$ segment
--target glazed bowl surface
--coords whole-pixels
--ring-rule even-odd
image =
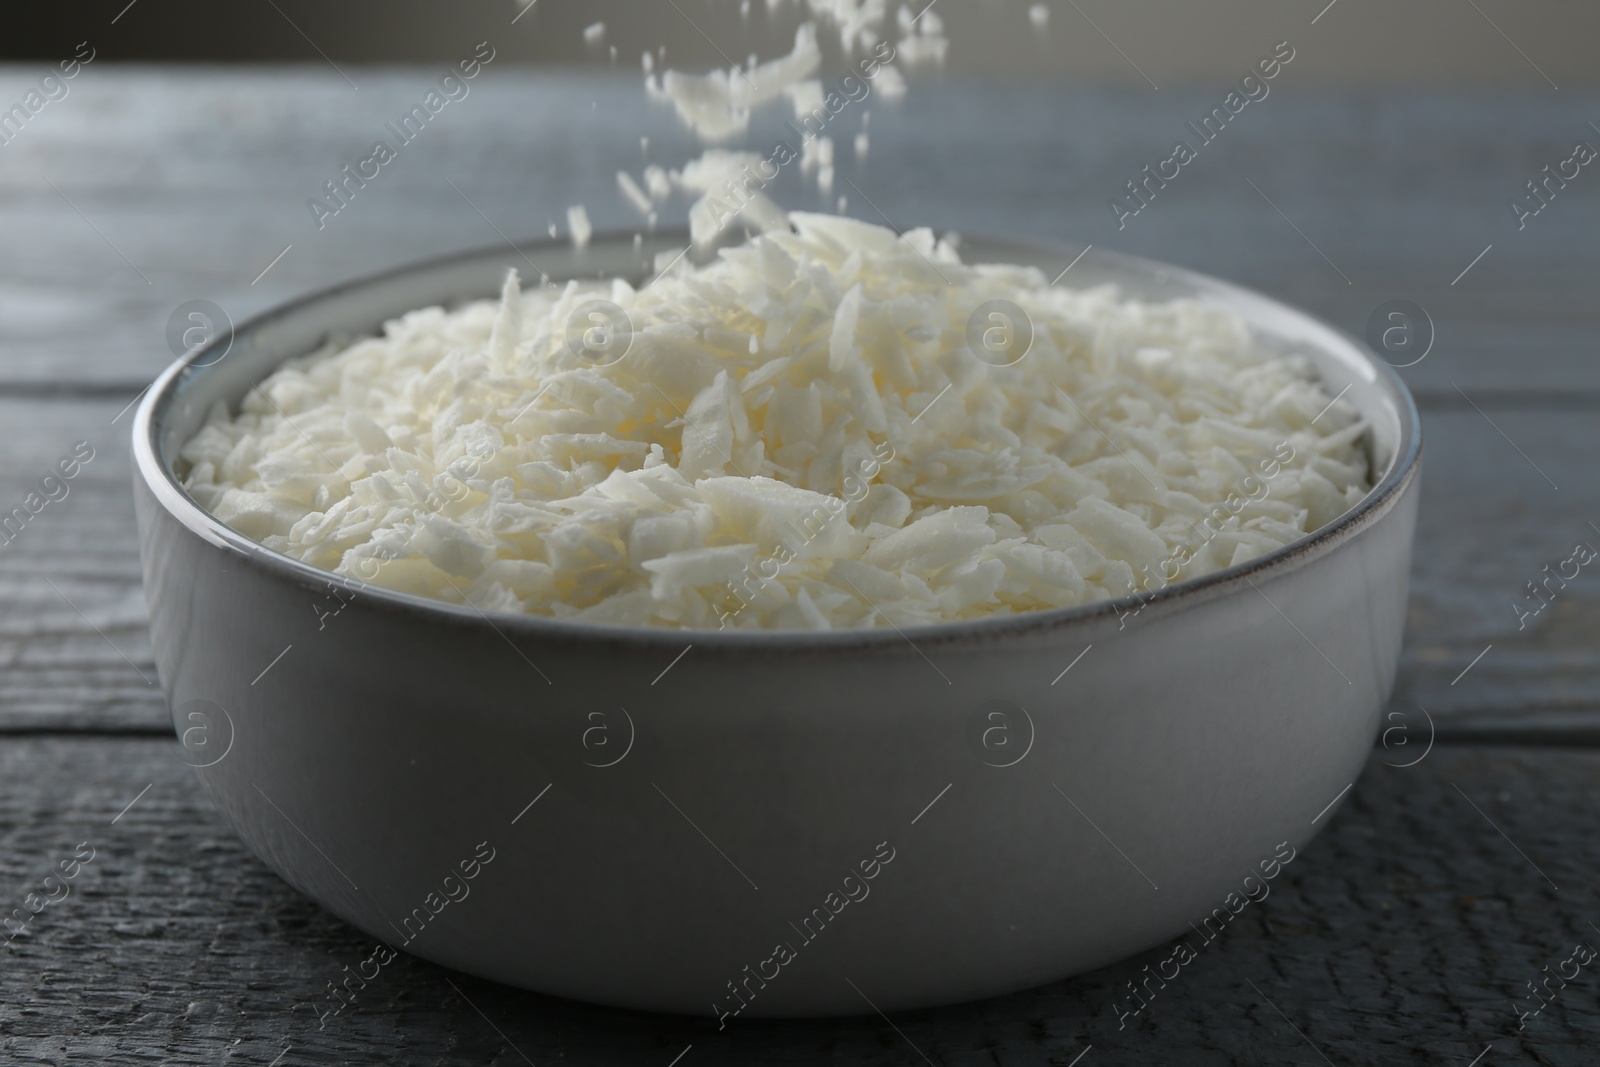
[[[1189,931],[1220,927],[1234,902],[1257,895],[1331,818],[1369,753],[1397,670],[1419,485],[1420,433],[1416,410],[1398,375],[1359,344],[1297,310],[1211,278],[1102,251],[966,239],[965,261],[1033,263],[1079,287],[1110,281],[1136,297],[1201,299],[1237,311],[1270,349],[1309,355],[1326,385],[1368,418],[1374,490],[1335,523],[1270,555],[1135,599],[963,623],[831,633],[695,631],[598,626],[475,611],[340,579],[270,551],[212,519],[182,489],[175,456],[216,401],[236,402],[277,366],[335,336],[355,338],[414,308],[496,295],[508,266],[553,277],[646,276],[655,254],[683,247],[667,238],[598,240],[584,251],[548,244],[493,248],[434,260],[318,293],[264,314],[168,369],[142,400],[133,429],[136,499],[156,661],[185,756],[246,846],[295,887],[388,947],[328,979],[367,974],[391,948],[518,987],[616,1006],[737,1018],[893,1011],[994,995],[1099,967]]]

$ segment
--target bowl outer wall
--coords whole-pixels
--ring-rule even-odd
[[[1099,966],[1189,930],[1286,843],[1298,849],[1330,818],[1324,810],[1360,772],[1393,681],[1402,629],[1418,483],[1414,457],[1358,520],[1244,575],[1155,599],[1136,617],[1105,610],[1020,617],[1009,626],[921,629],[830,644],[720,642],[715,635],[666,631],[644,640],[418,606],[376,591],[343,589],[329,618],[326,581],[224,538],[202,536],[172,503],[145,446],[135,486],[157,662],[180,731],[198,707],[230,741],[224,757],[197,773],[247,845],[299,889],[394,948],[526,988],[626,1007],[713,1014],[749,999],[748,1015],[814,1015],[868,1011],[852,983],[888,1011],[1000,993]],[[1399,459],[1415,453],[1414,411],[1395,445]],[[775,947],[782,942],[794,955],[769,981]],[[859,865],[891,850],[869,881]],[[469,882],[459,867],[492,852]],[[150,399],[138,424],[151,442]]]

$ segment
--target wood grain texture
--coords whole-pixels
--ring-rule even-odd
[[[1092,1044],[1083,1064],[1257,1065],[1370,1063],[1463,1066],[1492,1042],[1494,1063],[1591,1064],[1600,1033],[1600,972],[1587,968],[1519,1033],[1513,1001],[1582,939],[1600,945],[1592,874],[1600,860],[1600,840],[1589,830],[1600,752],[1439,746],[1414,768],[1393,769],[1376,760],[1327,827],[1242,914],[1187,966],[1119,1030],[1118,993],[1172,949],[1012,996],[940,1010],[817,1022],[730,1023],[612,1011],[518,992],[402,956],[339,1015],[318,1019],[327,984],[370,954],[371,941],[302,898],[243,850],[209,806],[197,778],[167,741],[37,738],[0,745],[0,905],[11,908],[82,841],[96,851],[63,900],[44,909],[0,954],[0,1058],[7,1064],[123,1063],[199,1067],[280,1063],[285,1067],[346,1063],[427,1064],[668,1063],[691,1044],[682,1064],[1067,1064]]]
[[[1404,374],[1423,394],[1455,397],[1453,387],[1600,399],[1600,316],[1589,279],[1600,198],[1586,173],[1519,231],[1506,202],[1546,165],[1566,157],[1600,103],[1595,91],[1402,91],[1384,95],[1300,89],[1290,68],[1121,230],[1107,204],[1142,167],[1162,159],[1222,94],[1182,88],[1098,90],[1045,85],[945,83],[914,77],[913,93],[898,103],[874,97],[836,119],[840,180],[851,213],[872,221],[1085,242],[1151,256],[1232,278],[1300,304],[1358,334],[1377,305],[1398,297],[1422,304],[1438,329],[1434,352]],[[326,68],[182,72],[94,64],[0,153],[0,229],[8,254],[0,264],[0,387],[34,389],[91,384],[137,390],[169,360],[165,322],[181,301],[206,297],[240,319],[294,294],[438,252],[542,234],[572,204],[585,203],[598,229],[634,230],[642,223],[617,192],[614,172],[654,162],[676,167],[699,150],[667,111],[646,101],[637,75],[535,73],[493,64],[320,232],[305,202],[352,162],[435,80],[431,70],[358,70],[360,92]],[[789,172],[774,186],[785,205],[810,209],[835,205]],[[791,134],[780,109],[756,117],[749,141],[762,149]],[[0,100],[18,96],[38,73],[29,67],[0,68]],[[860,164],[849,148],[862,111],[872,111],[870,155]],[[663,223],[681,221],[688,205],[680,199],[663,211]],[[1456,286],[1450,282],[1490,243],[1495,246]],[[293,248],[257,283],[257,275],[289,245]]]
[[[1593,240],[1600,207],[1586,172],[1519,232],[1505,201],[1585,134],[1600,94],[1570,91],[1364,94],[1298,90],[1289,72],[1120,231],[1106,201],[1217,102],[1217,93],[921,83],[899,104],[872,99],[871,155],[859,166],[847,146],[859,116],[840,119],[841,188],[856,216],[893,223],[1092,242],[1227,276],[1305,306],[1356,334],[1379,303],[1401,297],[1423,305],[1438,331],[1428,359],[1401,372],[1422,400],[1427,447],[1410,621],[1389,731],[1329,830],[1124,1029],[1112,1004],[1160,951],[1091,975],[971,1006],[832,1022],[734,1025],[615,1012],[516,992],[402,957],[350,1008],[320,1027],[316,1007],[328,984],[369,953],[369,941],[290,890],[237,843],[168,737],[168,717],[154,685],[129,491],[126,404],[170,358],[165,323],[183,300],[214,299],[237,319],[310,289],[430,254],[539,233],[582,201],[601,230],[639,226],[615,190],[615,170],[678,164],[698,149],[628,76],[535,74],[495,65],[320,233],[304,204],[429,85],[435,71],[355,69],[359,93],[328,70],[184,71],[94,65],[0,155],[0,511],[8,510],[80,439],[97,457],[0,555],[0,915],[18,907],[81,841],[97,851],[70,891],[0,950],[0,1063],[199,1065],[633,1063],[1200,1065],[1391,1063],[1464,1067],[1492,1044],[1482,1063],[1591,1064],[1600,1041],[1600,973],[1588,968],[1519,1033],[1513,1003],[1581,938],[1599,945],[1593,798],[1600,744],[1600,577],[1585,572],[1522,627],[1513,604],[1580,539],[1600,544],[1595,415],[1600,406],[1600,307],[1593,299]],[[1428,742],[1511,737],[1566,743],[1560,749]],[[36,71],[0,67],[0,100],[17,97]],[[786,174],[780,198],[794,207],[826,206]],[[755,144],[780,136],[771,117],[757,119]]]
[[[0,546],[0,728],[147,729],[168,721],[156,680],[147,630],[130,483],[129,414],[112,423],[128,401],[119,398],[91,401],[0,401],[0,514],[18,507],[77,442],[89,442],[95,456],[67,483],[67,496],[49,503]]]

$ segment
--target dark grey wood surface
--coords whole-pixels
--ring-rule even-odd
[[[627,77],[537,75],[495,66],[320,233],[304,203],[433,80],[430,70],[350,71],[359,91],[325,68],[231,72],[93,66],[0,152],[0,510],[7,510],[78,440],[97,450],[84,472],[0,554],[0,884],[11,908],[81,840],[98,850],[69,899],[47,909],[0,953],[0,1063],[246,1064],[299,1063],[661,1063],[753,1062],[1058,1063],[1160,1064],[1407,1063],[1503,1063],[1590,1064],[1600,1055],[1599,979],[1588,969],[1518,1036],[1512,1002],[1581,937],[1599,944],[1594,817],[1600,718],[1600,579],[1586,571],[1523,628],[1512,605],[1581,539],[1599,545],[1600,302],[1594,298],[1600,179],[1586,171],[1519,232],[1505,201],[1592,131],[1600,94],[1544,91],[1339,93],[1299,88],[1287,75],[1119,232],[1105,202],[1216,102],[1214,92],[921,85],[903,102],[870,101],[872,149],[864,168],[841,151],[850,214],[892,224],[1090,242],[1220,274],[1305,306],[1358,335],[1378,304],[1408,298],[1428,310],[1438,334],[1428,358],[1402,371],[1424,410],[1426,459],[1410,623],[1393,709],[1401,725],[1336,820],[1273,893],[1135,1023],[1119,1033],[1109,1002],[1145,960],[984,1004],[884,1019],[715,1028],[528,997],[406,959],[359,1009],[320,1029],[311,1005],[328,980],[365,953],[361,936],[296,896],[235,842],[173,750],[146,634],[128,480],[127,405],[169,359],[166,320],[184,300],[212,299],[237,319],[320,285],[434,253],[540,234],[581,201],[601,230],[639,226],[613,183],[616,169],[682,163],[694,145]],[[19,97],[38,71],[0,68],[0,101]],[[788,187],[787,204],[818,208],[818,196]],[[758,121],[757,143],[780,134]]]
[[[1168,947],[1086,976],[1002,998],[939,1010],[812,1022],[730,1023],[619,1012],[523,993],[402,956],[339,1015],[324,1019],[326,986],[371,953],[372,942],[302,898],[245,851],[209,806],[194,772],[172,757],[170,741],[77,737],[27,738],[0,747],[0,875],[15,902],[83,841],[96,851],[65,899],[46,908],[0,956],[0,1060],[8,1064],[115,1062],[195,1067],[231,1064],[288,1065],[648,1064],[664,1067],[692,1044],[681,1064],[1068,1064],[1093,1045],[1079,1065],[1232,1067],[1236,1065],[1405,1064],[1464,1067],[1491,1044],[1485,1064],[1593,1065],[1600,1042],[1600,978],[1590,966],[1520,1031],[1514,1004],[1533,1010],[1525,984],[1566,959],[1579,940],[1600,946],[1593,879],[1600,855],[1592,818],[1600,755],[1591,750],[1439,746],[1413,768],[1384,766],[1413,759],[1380,752],[1333,824],[1271,883],[1271,895],[1249,907],[1198,955],[1122,1029],[1116,1004],[1126,1005],[1126,984],[1172,952]]]

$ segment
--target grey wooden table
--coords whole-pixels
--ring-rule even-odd
[[[0,508],[8,511],[80,440],[95,458],[0,554],[0,915],[18,909],[60,862],[94,851],[61,898],[0,946],[0,1063],[175,1064],[849,1063],[1016,1064],[1592,1064],[1600,1061],[1600,964],[1553,983],[1537,1016],[1527,987],[1559,969],[1580,940],[1600,945],[1595,814],[1600,768],[1600,578],[1585,570],[1526,620],[1514,606],[1583,539],[1599,546],[1600,301],[1595,300],[1600,178],[1584,170],[1520,231],[1506,201],[1581,138],[1599,144],[1600,95],[1575,91],[1333,93],[1297,89],[1286,76],[1120,231],[1106,202],[1215,103],[1210,92],[925,85],[898,104],[873,101],[869,160],[841,165],[852,214],[897,225],[1088,241],[1217,273],[1303,305],[1357,334],[1380,304],[1402,298],[1425,308],[1437,334],[1426,358],[1402,371],[1425,411],[1426,475],[1406,649],[1385,738],[1342,812],[1257,905],[1124,1027],[1112,1005],[1150,956],[1007,998],[890,1018],[734,1026],[610,1011],[521,993],[404,958],[339,1018],[319,1020],[314,1004],[369,944],[289,889],[235,841],[176,752],[146,634],[129,487],[126,406],[168,360],[168,321],[187,300],[210,300],[238,319],[300,292],[427,254],[541,234],[580,201],[601,230],[637,227],[612,175],[692,155],[691,140],[643,97],[636,79],[491,70],[320,231],[305,203],[435,79],[433,70],[347,70],[356,88],[325,67],[238,73],[93,64],[0,151]],[[0,101],[18,100],[41,71],[0,68]],[[821,206],[794,184],[781,193],[790,206]]]

